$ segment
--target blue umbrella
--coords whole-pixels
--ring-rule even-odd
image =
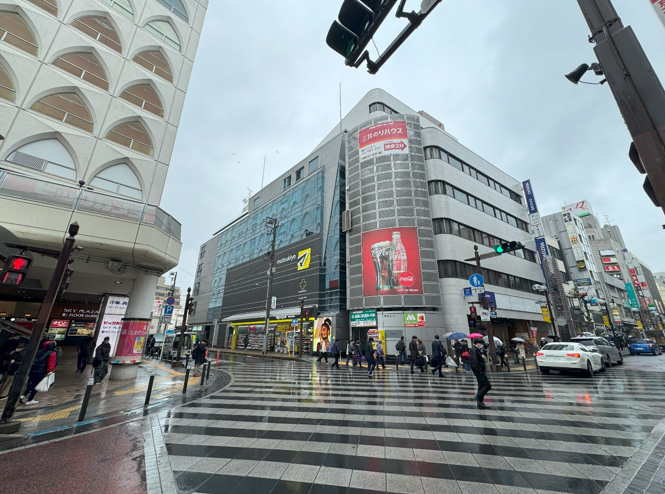
[[[459,339],[467,338],[468,336],[467,334],[459,332],[456,332],[449,334],[447,337],[448,340]]]

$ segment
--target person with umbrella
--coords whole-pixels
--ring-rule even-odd
[[[475,397],[478,409],[485,409],[489,408],[484,404],[484,397],[491,389],[491,384],[486,374],[486,364],[480,349],[484,346],[484,342],[482,338],[477,338],[473,340],[473,346],[470,352],[470,365],[478,384],[478,391]]]

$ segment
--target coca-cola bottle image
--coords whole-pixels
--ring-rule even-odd
[[[405,285],[400,278],[402,274],[408,271],[407,266],[407,257],[405,248],[401,240],[401,236],[400,232],[393,232],[390,253],[391,279],[391,284],[393,288],[397,288],[411,285]]]
[[[392,245],[390,241],[384,241],[371,245],[371,254],[375,270],[376,280],[376,290],[380,293],[391,289],[391,264],[390,257]]]

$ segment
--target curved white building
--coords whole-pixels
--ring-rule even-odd
[[[85,250],[75,255],[74,272],[66,297],[72,303],[95,303],[106,293],[131,295],[127,316],[149,318],[158,276],[177,265],[181,247],[180,223],[159,207],[208,2],[202,0],[4,0],[0,3],[0,133],[5,139],[0,141],[0,242],[60,250],[69,223],[77,220],[81,227],[76,243]],[[37,312],[27,304],[39,304],[47,286],[55,260],[37,255],[19,295],[16,288],[0,287],[0,317],[26,317]],[[5,245],[0,244],[0,254],[8,254]]]

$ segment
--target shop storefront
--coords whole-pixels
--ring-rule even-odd
[[[298,353],[300,344],[299,319],[291,318],[271,319],[267,339],[267,347],[269,352],[282,353]],[[245,349],[244,342],[246,336],[248,340],[247,350],[263,350],[265,321],[257,320],[242,320],[229,323],[228,327],[226,347],[232,349]],[[303,354],[311,354],[316,322],[313,318],[303,321],[303,336],[302,340]]]

